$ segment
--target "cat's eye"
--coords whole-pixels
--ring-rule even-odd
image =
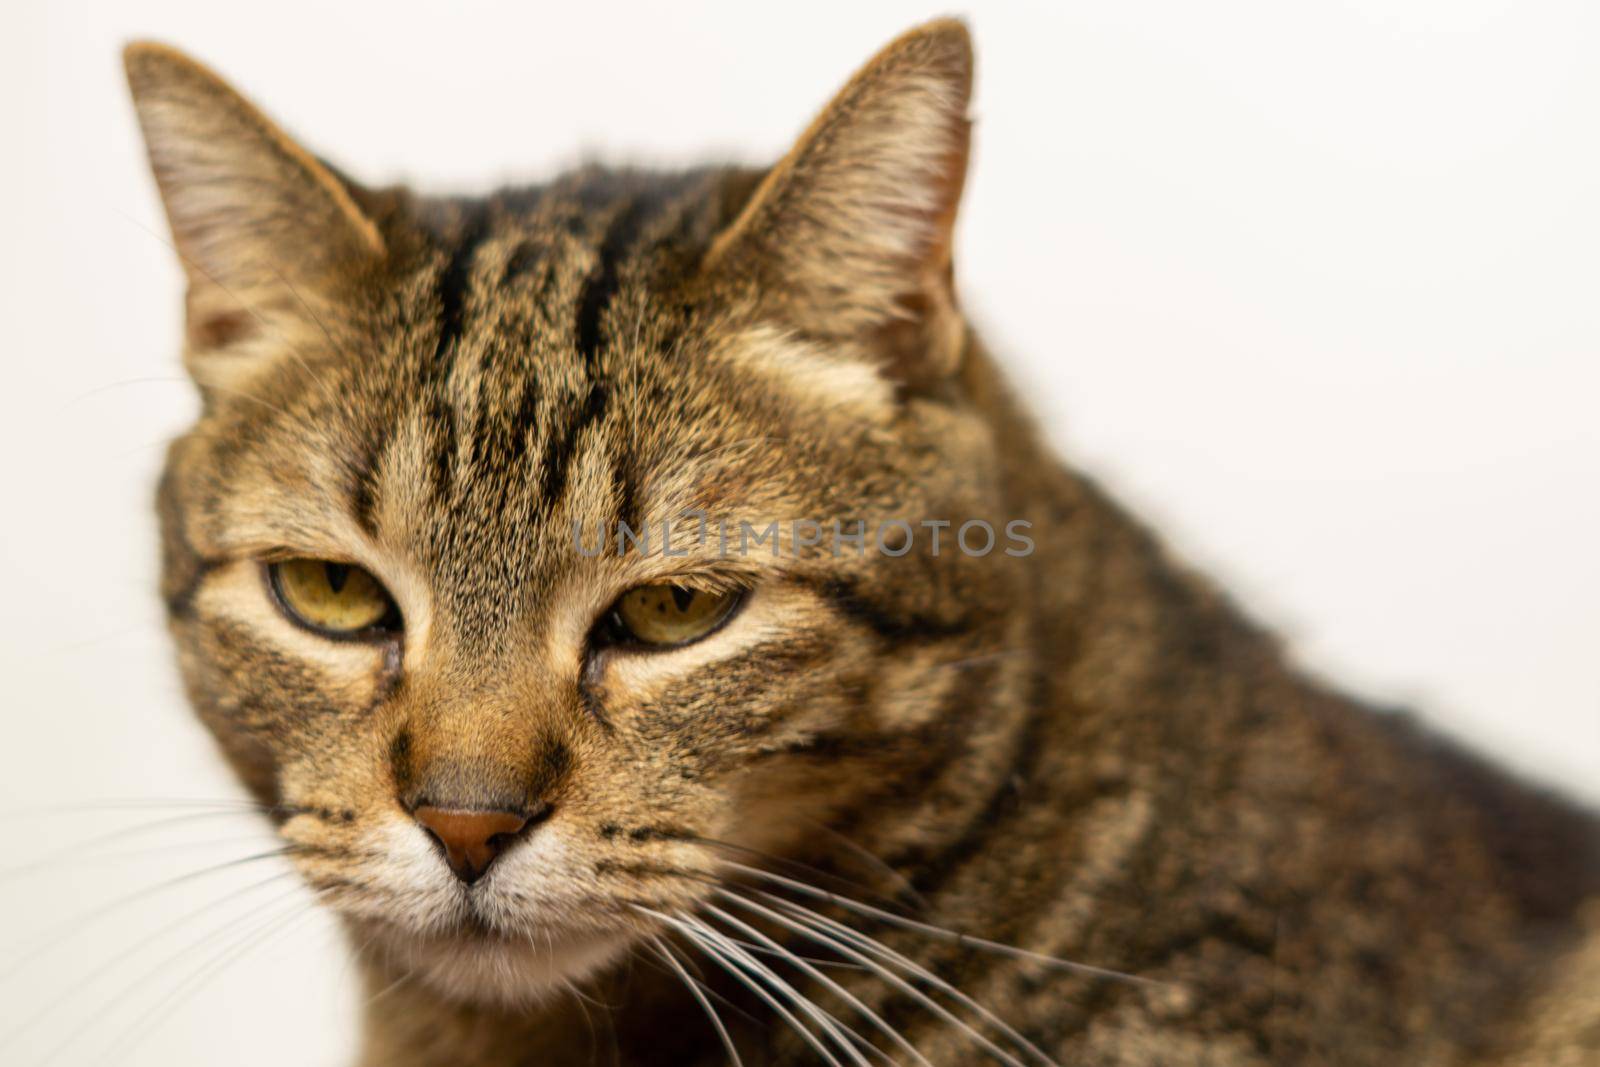
[[[744,595],[739,592],[716,593],[672,584],[654,584],[636,587],[623,595],[613,607],[610,618],[614,636],[623,641],[647,647],[660,648],[679,646],[706,637],[725,623]]]
[[[293,559],[269,564],[267,569],[269,584],[280,607],[292,620],[309,629],[336,638],[380,639],[398,633],[401,628],[400,614],[394,601],[379,581],[366,570],[352,564],[310,559]]]

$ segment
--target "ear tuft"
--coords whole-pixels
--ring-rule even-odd
[[[194,290],[217,286],[244,299],[292,279],[315,286],[335,270],[383,254],[384,239],[337,177],[206,67],[173,48],[139,41],[124,49],[124,63],[135,107],[175,241]]]
[[[757,285],[760,302],[790,328],[809,334],[866,341],[880,348],[891,371],[907,377],[947,375],[958,361],[965,334],[951,287],[951,239],[969,154],[973,55],[966,25],[947,18],[913,29],[884,48],[848,82],[761,184],[736,221],[720,236],[708,256],[708,270]]]

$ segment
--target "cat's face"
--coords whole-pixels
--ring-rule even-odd
[[[595,969],[709,894],[731,867],[759,855],[803,855],[818,826],[909,779],[948,744],[973,687],[997,684],[984,664],[1012,640],[1019,579],[1008,558],[990,430],[965,400],[959,367],[964,335],[948,291],[949,234],[965,156],[969,59],[964,33],[947,24],[898,41],[852,82],[785,161],[764,177],[729,170],[668,177],[583,171],[545,187],[474,202],[436,202],[355,188],[306,155],[205,71],[161,48],[131,50],[129,74],[190,285],[188,362],[207,400],[200,422],[173,447],[162,488],[166,593],[191,699],[245,782],[274,812],[296,867],[360,934],[455,997],[517,1001]],[[955,545],[956,526],[985,519],[998,542],[981,557]],[[649,539],[618,543],[621,523]]]

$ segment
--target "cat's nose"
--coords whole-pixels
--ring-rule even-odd
[[[469,885],[481,878],[493,861],[528,824],[529,818],[521,813],[498,810],[451,809],[423,806],[412,812],[416,822],[428,832],[443,849],[447,863],[458,878]]]

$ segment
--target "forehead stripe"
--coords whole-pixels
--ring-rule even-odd
[[[645,213],[643,199],[634,199],[621,207],[608,225],[597,252],[595,265],[580,294],[575,322],[575,345],[591,370],[598,359],[602,338],[603,316],[618,288],[618,262],[634,242]]]
[[[464,328],[466,295],[471,278],[471,269],[476,252],[489,235],[488,209],[484,206],[477,209],[464,226],[449,260],[438,281],[437,290],[440,312],[440,323],[435,349],[435,361],[444,377],[448,379],[451,369],[450,362]]]
[[[609,405],[609,385],[600,366],[604,333],[604,316],[619,286],[619,261],[632,247],[646,214],[646,202],[637,198],[620,208],[607,228],[599,246],[596,262],[579,295],[575,325],[575,346],[582,356],[589,381],[587,393],[562,431],[552,437],[542,464],[540,509],[547,514],[554,510],[565,491],[575,451],[586,428],[604,418]]]
[[[434,435],[433,477],[435,494],[443,499],[450,493],[454,477],[454,459],[457,448],[455,413],[441,395],[443,385],[451,379],[460,339],[465,329],[466,297],[470,286],[473,263],[478,249],[489,236],[489,205],[483,204],[475,207],[461,228],[454,248],[437,284],[440,321],[430,376],[435,383],[430,411]]]

